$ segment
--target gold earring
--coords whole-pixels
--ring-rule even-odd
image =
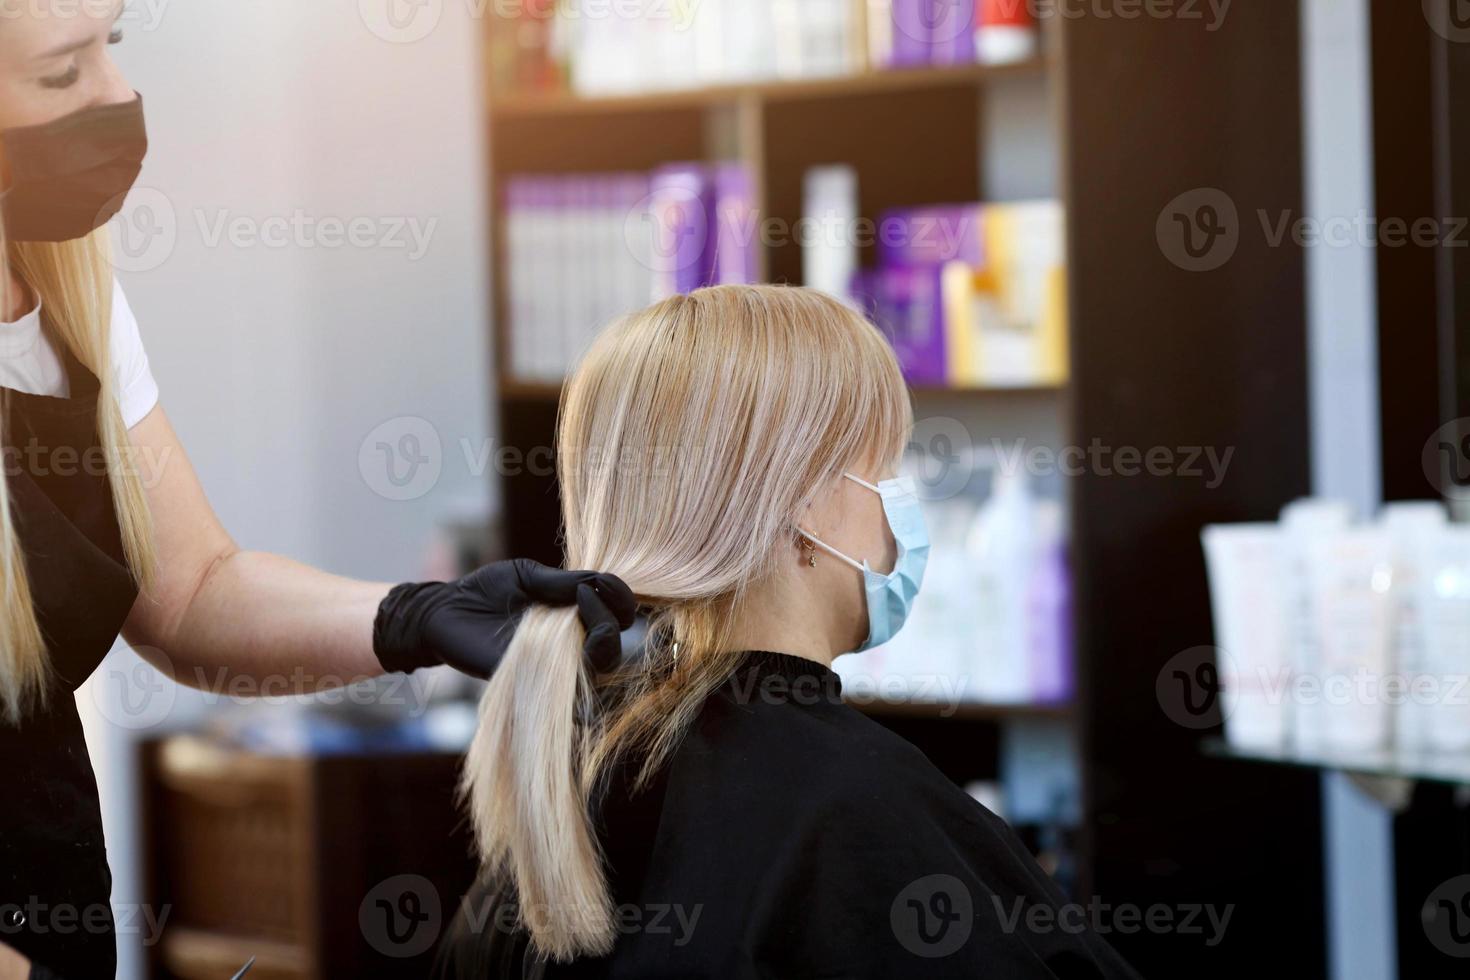
[[[808,552],[807,563],[809,567],[816,567],[816,550],[815,546],[809,539],[803,538],[802,543],[805,548]]]

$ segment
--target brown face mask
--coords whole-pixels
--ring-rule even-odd
[[[45,124],[4,130],[0,136],[10,175],[9,186],[0,191],[0,217],[10,240],[58,242],[81,238],[107,223],[117,212],[138,176],[148,145],[140,95],[130,102],[85,109]]]

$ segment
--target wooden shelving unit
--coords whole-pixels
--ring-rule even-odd
[[[732,106],[754,100],[769,103],[847,98],[978,85],[1000,78],[1045,74],[1046,62],[1040,59],[1001,65],[967,65],[866,71],[856,75],[789,79],[599,96],[585,96],[570,92],[490,93],[489,102],[493,114],[500,119],[661,112],[678,109]]]
[[[1338,750],[1309,751],[1286,748],[1242,748],[1230,745],[1224,739],[1208,739],[1202,745],[1202,751],[1211,756],[1253,762],[1346,772],[1359,775],[1470,786],[1470,753],[1414,753],[1385,750],[1366,752],[1346,752]]]
[[[1242,212],[1302,213],[1298,9],[1291,1],[1236,6],[1215,31],[1160,16],[1124,19],[1087,11],[1048,20],[1044,59],[999,69],[971,66],[589,98],[566,94],[488,93],[489,199],[499,204],[506,175],[647,170],[677,160],[736,160],[751,168],[758,214],[790,225],[802,216],[802,176],[810,166],[841,162],[858,170],[861,213],[993,198],[989,111],[1017,87],[1042,86],[1043,94],[1001,112],[1041,114],[1067,219],[1071,370],[1066,387],[1004,391],[918,390],[915,403],[983,420],[982,431],[1044,406],[1065,445],[1239,447],[1224,484],[1208,488],[1176,478],[1134,479],[1090,471],[1069,480],[1078,695],[1068,708],[974,705],[960,718],[943,718],[928,704],[874,704],[865,709],[924,748],[942,769],[996,758],[1005,726],[1038,720],[1074,732],[1082,794],[1077,891],[1111,903],[1238,902],[1227,943],[1205,951],[1184,935],[1111,936],[1144,975],[1171,975],[1185,962],[1202,977],[1231,977],[1259,968],[1258,949],[1278,949],[1277,972],[1314,977],[1324,972],[1321,945],[1302,938],[1321,926],[1319,790],[1310,773],[1286,767],[1247,767],[1199,753],[1198,735],[1171,722],[1154,693],[1159,670],[1177,652],[1210,642],[1209,605],[1197,534],[1203,523],[1269,517],[1308,488],[1303,270],[1300,253],[1243,233],[1232,261],[1205,275],[1170,263],[1155,230],[1166,203],[1195,187],[1223,188]],[[560,562],[558,490],[550,474],[504,477],[499,487],[511,554]],[[504,445],[552,447],[559,385],[500,377],[496,421]],[[492,205],[496,366],[507,364],[504,224]],[[767,281],[802,282],[801,248],[784,242],[766,247],[760,256]],[[1287,862],[1300,872],[1279,880]]]

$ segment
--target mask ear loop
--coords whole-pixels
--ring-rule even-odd
[[[803,535],[814,544],[861,572],[866,572],[865,566],[834,548],[804,529],[797,528]]]

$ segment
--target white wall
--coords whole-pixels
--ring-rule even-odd
[[[404,5],[395,0],[253,0],[249,3],[134,1],[115,55],[145,100],[152,147],[139,185],[116,230],[122,279],[139,321],[165,406],[225,524],[244,547],[283,553],[337,572],[392,582],[417,577],[432,529],[445,514],[489,505],[490,476],[470,471],[459,445],[480,446],[490,427],[483,132],[476,4]],[[137,888],[131,740],[159,729],[119,723],[108,707],[118,677],[133,677],[132,652],[119,649],[80,698],[104,795],[117,904],[136,900]],[[409,501],[386,499],[382,471],[359,470],[359,449],[373,428],[400,415],[428,419],[442,440],[441,474],[433,488]],[[210,238],[222,216],[259,230],[296,217],[362,219],[363,246],[332,247],[331,232],[290,233],[286,247]],[[410,44],[376,36],[387,5],[440,17],[434,29]],[[122,937],[120,976],[139,975],[142,954],[135,937]],[[183,694],[162,724],[180,723],[202,713],[198,697]],[[431,230],[422,256],[406,230],[393,248],[393,228],[410,219]],[[387,443],[411,430],[389,425]],[[146,226],[165,232],[150,238],[137,233]]]

